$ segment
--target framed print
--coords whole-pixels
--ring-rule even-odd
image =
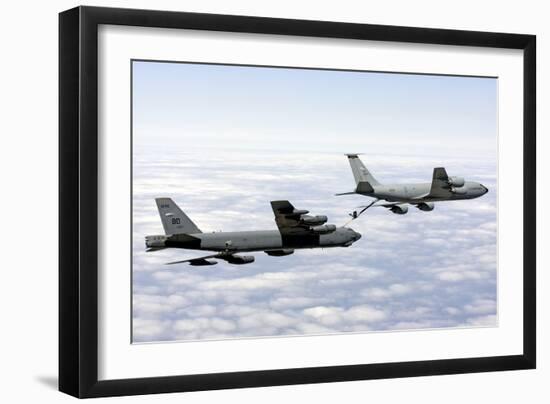
[[[59,390],[79,398],[478,372],[535,368],[536,361],[535,214],[535,36],[526,35],[158,11],[79,7],[59,14],[60,144]]]

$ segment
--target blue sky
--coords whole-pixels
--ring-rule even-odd
[[[496,201],[496,79],[474,78],[140,62],[134,62],[133,80],[134,192],[133,198],[134,342],[141,342],[316,334],[489,325],[496,326]],[[480,199],[437,204],[433,212],[422,212],[412,207],[407,215],[397,216],[379,207],[349,225],[364,236],[349,249],[301,250],[290,256],[275,258],[257,252],[255,264],[234,267],[224,262],[212,267],[164,266],[165,262],[199,256],[201,251],[169,250],[145,254],[143,236],[163,233],[153,198],[171,196],[203,231],[275,229],[269,200],[289,199],[298,207],[329,216],[329,222],[342,226],[348,219],[347,213],[370,199],[361,196],[335,197],[333,193],[353,190],[354,182],[344,152],[365,152],[363,160],[380,182],[430,181],[434,166],[446,166],[448,173],[484,183],[491,191]]]
[[[138,136],[142,133],[157,132],[153,138],[136,139],[146,143],[162,140],[199,145],[218,144],[229,136],[242,147],[290,150],[298,147],[316,151],[333,151],[335,136],[338,147],[347,150],[356,148],[358,142],[366,145],[367,151],[396,144],[432,149],[434,145],[449,142],[456,148],[483,156],[496,151],[496,79],[335,71],[172,63],[134,62],[134,127]],[[294,147],[281,142],[281,138],[291,139]]]

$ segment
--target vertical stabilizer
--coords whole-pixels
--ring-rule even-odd
[[[186,234],[192,234],[201,233],[201,231],[181,209],[169,198],[155,198],[160,216],[166,234],[168,235],[185,233]]]
[[[371,174],[368,169],[367,169],[359,158],[357,154],[345,154],[348,158],[353,174],[356,184],[367,182],[372,186],[375,185],[379,185],[379,183]]]

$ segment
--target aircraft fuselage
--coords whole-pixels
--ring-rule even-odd
[[[277,230],[225,232],[202,233],[146,236],[146,245],[150,248],[179,248],[197,250],[205,250],[219,252],[223,251],[242,252],[264,251],[284,249],[295,249],[345,247],[349,246],[360,238],[360,234],[347,227],[341,227],[328,234],[303,234],[295,235],[289,234],[283,235]]]
[[[481,184],[476,182],[465,182],[464,186],[460,187],[458,192],[448,196],[440,197],[429,196],[432,183],[400,184],[381,184],[373,186],[373,192],[356,192],[361,194],[392,202],[416,203],[455,200],[473,199],[482,196],[488,192],[487,188]]]

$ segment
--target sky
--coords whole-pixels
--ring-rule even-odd
[[[133,66],[133,342],[150,342],[283,336],[497,325],[497,240],[496,79],[357,72],[134,61]],[[288,198],[297,208],[328,216],[330,224],[345,225],[349,212],[371,200],[358,195],[335,197],[334,193],[354,190],[355,183],[344,153],[363,152],[362,160],[380,182],[430,182],[433,167],[444,166],[449,174],[484,183],[491,192],[475,200],[438,203],[431,213],[411,207],[407,215],[395,215],[383,208],[374,208],[348,225],[364,236],[350,248],[299,250],[287,257],[270,257],[259,251],[253,264],[234,266],[222,261],[212,267],[166,266],[166,262],[201,256],[205,252],[171,249],[145,254],[144,235],[164,233],[153,198],[162,196],[171,197],[203,231],[276,230],[269,201]]]

